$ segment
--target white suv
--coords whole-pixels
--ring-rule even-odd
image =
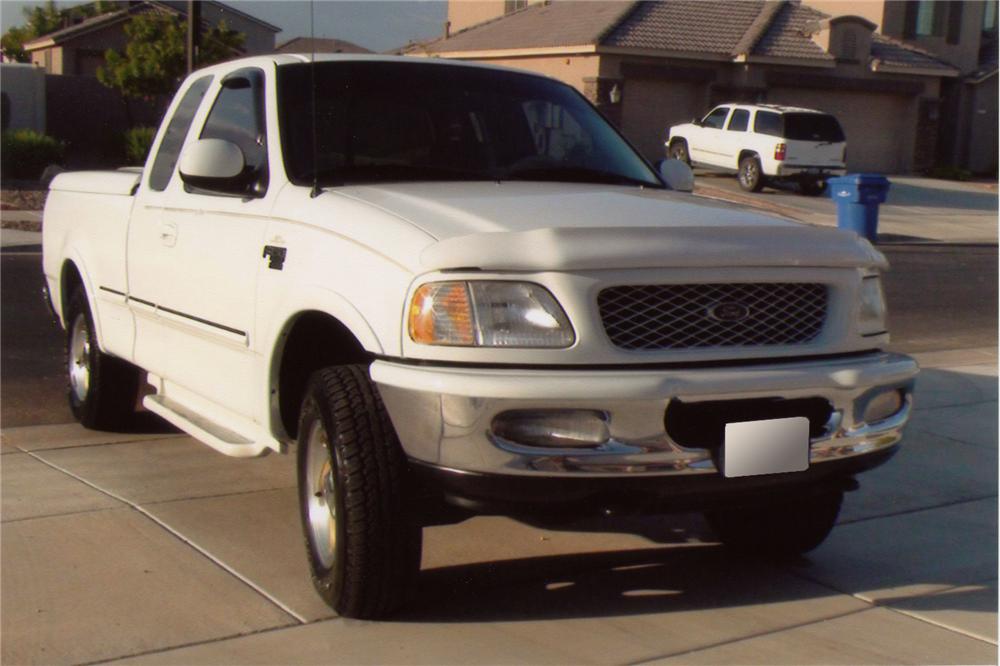
[[[786,180],[797,181],[804,194],[818,195],[825,191],[827,177],[845,174],[846,139],[843,130],[834,116],[820,111],[802,108],[763,104],[752,105],[727,103],[718,106],[701,119],[671,127],[665,144],[668,156],[694,165],[737,172],[740,185],[745,191],[758,191],[769,181]]]

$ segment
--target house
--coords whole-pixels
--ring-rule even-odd
[[[467,59],[532,70],[563,80],[584,93],[650,160],[663,157],[666,128],[691,119],[723,101],[758,101],[816,108],[836,114],[848,135],[848,165],[850,170],[895,173],[926,169],[935,164],[943,85],[959,76],[961,70],[926,50],[878,32],[874,21],[857,16],[832,16],[796,1],[666,0],[662,2],[640,2],[555,0],[518,6],[498,2],[476,4],[492,6],[496,16],[459,30],[449,29],[443,38],[408,47],[408,55]],[[462,25],[465,2],[453,0],[448,9],[452,25]]]
[[[996,173],[998,160],[998,0],[936,0],[916,2],[902,2],[886,0],[849,1],[841,0],[807,0],[810,6],[831,15],[860,14],[878,26],[879,32],[929,52],[958,69],[960,76],[943,80],[941,113],[950,122],[940,123],[937,156],[939,163],[962,167],[976,173]]]
[[[360,54],[372,53],[371,50],[345,40],[324,38],[295,37],[276,47],[274,53],[337,53]]]
[[[185,17],[187,13],[187,2],[180,0],[129,0],[122,9],[82,20],[74,24],[25,43],[24,48],[30,55],[32,63],[51,74],[95,76],[98,68],[104,64],[104,54],[109,49],[124,51],[128,40],[123,28],[136,13],[152,11]],[[202,23],[207,28],[216,26],[222,20],[229,28],[245,35],[243,56],[274,52],[275,35],[281,29],[228,5],[212,0],[204,0],[201,4]]]

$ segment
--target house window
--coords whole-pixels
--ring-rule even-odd
[[[527,7],[527,0],[505,0],[504,9],[504,13],[507,14],[523,9]]]
[[[943,36],[944,32],[945,14],[949,5],[958,3],[943,2],[938,0],[917,0],[906,4],[904,38],[936,36]]]
[[[984,6],[983,23],[982,31],[984,32],[997,31],[997,13],[998,5],[997,0],[987,0]]]
[[[963,2],[952,2],[948,4],[948,20],[946,40],[948,44],[959,44],[960,40],[963,6]]]

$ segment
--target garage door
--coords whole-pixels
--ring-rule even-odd
[[[704,84],[638,79],[629,79],[626,83],[622,103],[622,131],[644,156],[654,162],[665,157],[664,142],[669,126],[688,121],[704,113]]]
[[[853,172],[904,173],[912,169],[915,126],[914,97],[887,94],[784,88],[771,88],[767,96],[767,102],[822,110],[836,116],[844,129],[847,139],[848,170]]]

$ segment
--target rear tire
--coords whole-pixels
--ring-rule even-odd
[[[320,597],[343,618],[376,619],[389,615],[407,600],[420,566],[422,534],[419,524],[412,518],[406,459],[380,397],[364,366],[337,366],[316,371],[310,379],[300,413],[297,458],[300,512],[312,578]]]
[[[726,547],[742,555],[755,557],[780,559],[795,556],[812,550],[823,542],[834,526],[841,506],[843,491],[832,491],[820,494],[784,497],[778,502],[722,510],[707,513],[706,517]]]
[[[827,184],[825,180],[805,180],[800,183],[800,189],[803,194],[809,196],[820,196],[827,190]]]
[[[764,177],[762,173],[760,161],[757,156],[751,155],[741,159],[739,164],[738,179],[741,189],[748,192],[758,192],[764,187]]]
[[[676,159],[681,161],[690,166],[690,158],[688,148],[686,141],[682,139],[678,139],[671,143],[668,150],[668,157],[672,159]]]
[[[66,354],[69,406],[75,418],[84,426],[91,429],[116,430],[129,425],[134,416],[140,374],[138,368],[124,361],[101,352],[96,339],[94,324],[85,291],[82,287],[77,287],[70,296],[67,309]]]

